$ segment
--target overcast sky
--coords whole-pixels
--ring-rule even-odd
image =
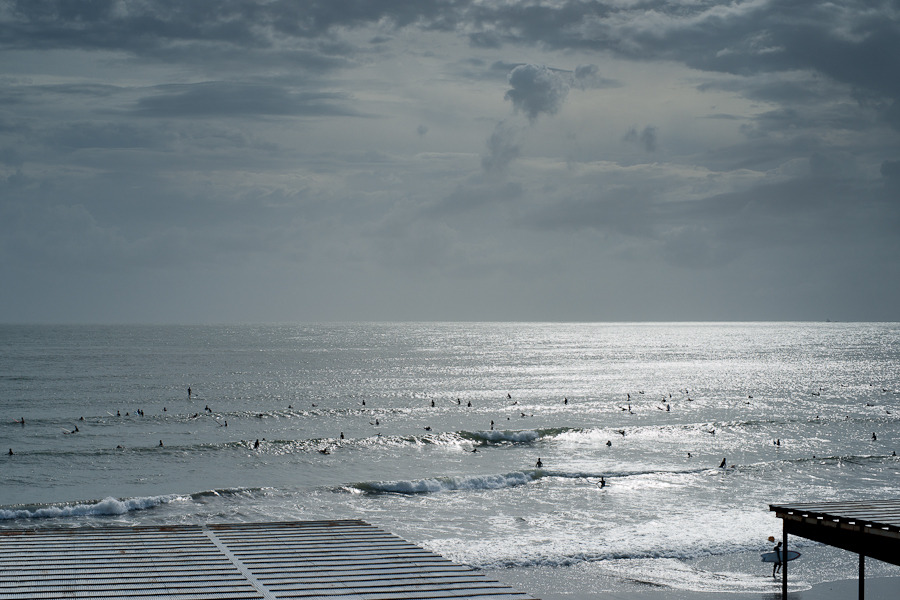
[[[900,2],[872,0],[839,2],[750,1],[236,0],[0,0],[0,322],[231,322],[370,320],[900,320]]]

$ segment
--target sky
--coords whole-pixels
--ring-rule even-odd
[[[799,320],[900,321],[900,1],[429,0],[0,0],[0,323],[192,323],[349,321],[734,321]]]

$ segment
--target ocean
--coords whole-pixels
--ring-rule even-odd
[[[0,529],[359,518],[539,597],[637,590],[768,594],[781,589],[759,558],[781,534],[781,523],[767,507],[774,503],[900,497],[900,323],[338,323],[324,324],[164,326],[0,325]],[[857,575],[856,556],[798,539],[790,543],[805,555],[792,564],[792,591]],[[870,575],[899,576],[899,568],[868,560]]]

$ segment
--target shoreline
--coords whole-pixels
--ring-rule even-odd
[[[781,579],[772,579],[770,565],[759,561],[759,552],[741,552],[691,559],[627,559],[612,561],[585,562],[563,567],[535,567],[485,570],[485,575],[542,600],[670,600],[674,598],[688,600],[710,600],[723,597],[735,600],[778,600],[782,598]],[[858,597],[857,555],[827,546],[803,543],[792,546],[802,551],[801,560],[791,562],[788,599],[793,600],[841,600]],[[865,593],[868,600],[894,600],[900,587],[900,567],[869,558],[866,564]]]

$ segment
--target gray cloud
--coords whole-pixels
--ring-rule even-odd
[[[569,91],[569,87],[561,76],[545,66],[527,64],[516,67],[509,73],[508,79],[511,89],[506,92],[505,98],[511,101],[516,109],[523,111],[530,121],[534,122],[541,113],[553,115],[560,109]]]
[[[900,223],[900,23],[895,3],[854,0],[842,3],[760,2],[626,3],[613,0],[479,2],[463,0],[297,2],[293,0],[141,1],[0,0],[0,131],[0,279],[17,283],[4,289],[4,318],[15,320],[60,319],[48,297],[82,298],[66,318],[181,319],[530,318],[898,318]],[[229,303],[229,289],[278,288],[277,310],[246,295]],[[220,292],[191,296],[162,293],[188,284]],[[500,122],[512,109],[530,120],[530,128]],[[858,295],[850,284],[882,283]]]
[[[647,152],[655,152],[657,148],[657,128],[653,126],[646,126],[642,131],[638,132],[637,128],[633,126],[629,130],[623,137],[623,141],[639,144],[642,149]]]
[[[504,123],[499,123],[487,140],[488,154],[482,157],[481,165],[488,174],[498,175],[506,173],[512,161],[521,155],[521,145],[519,141],[519,133],[517,129]]]
[[[209,82],[198,84],[182,84],[162,86],[158,88],[161,93],[139,99],[134,113],[144,116],[165,117],[204,117],[268,115],[297,116],[352,116],[358,114],[345,106],[349,99],[346,94],[326,92],[297,92],[284,87],[270,84],[221,82]]]

